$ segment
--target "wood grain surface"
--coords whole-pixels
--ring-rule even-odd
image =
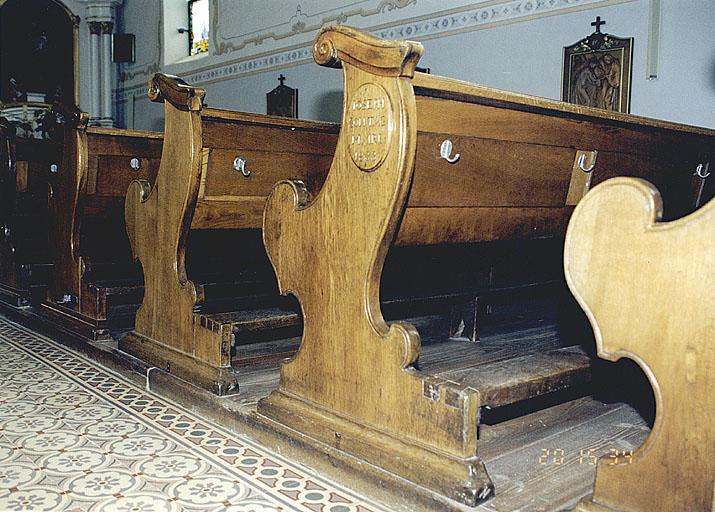
[[[267,199],[262,235],[282,292],[300,300],[304,327],[299,353],[282,365],[279,389],[258,404],[258,412],[282,432],[297,431],[296,440],[312,439],[316,446],[329,445],[469,506],[491,496],[493,486],[478,455],[476,432],[480,408],[490,402],[500,406],[587,381],[588,356],[575,345],[589,345],[590,334],[582,329],[574,340],[539,352],[536,333],[533,352],[480,366],[481,358],[456,342],[429,344],[410,323],[385,323],[379,299],[383,265],[391,245],[451,244],[562,239],[571,214],[592,185],[614,176],[647,176],[664,185],[668,215],[674,217],[692,212],[701,204],[695,198],[704,187],[692,178],[698,164],[715,151],[715,131],[573,106],[413,72],[422,50],[416,42],[380,40],[345,26],[324,28],[315,39],[314,54],[317,63],[342,68],[345,82],[343,122],[331,168],[320,192],[306,203],[302,186],[291,180],[278,185]],[[508,271],[517,274],[531,265],[528,248]],[[445,372],[430,371],[430,358],[445,361]],[[461,369],[450,368],[446,360],[461,353]],[[452,143],[450,162],[441,153],[442,143]]]
[[[569,286],[594,327],[599,357],[613,361],[625,357],[635,360],[649,378],[656,398],[656,420],[650,436],[631,458],[599,462],[592,501],[583,503],[578,510],[621,510],[625,511],[676,510],[711,511],[715,490],[715,430],[713,397],[715,354],[715,315],[711,309],[700,307],[715,300],[715,281],[712,269],[715,262],[715,201],[711,201],[695,213],[672,222],[661,223],[662,203],[658,190],[644,180],[616,178],[597,186],[578,206],[571,220],[566,239],[564,266]]]

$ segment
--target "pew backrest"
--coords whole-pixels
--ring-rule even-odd
[[[667,218],[676,218],[692,211],[714,193],[713,185],[697,174],[715,154],[715,131],[583,107],[501,91],[437,76],[415,72],[411,82],[415,96],[417,140],[413,181],[405,215],[397,240],[397,244],[476,241],[563,235],[573,207],[590,187],[612,177],[623,175],[647,178],[664,191]],[[452,147],[452,160],[441,156],[440,149],[445,142]]]
[[[337,126],[332,124],[207,108],[201,110],[201,174],[196,207],[192,221],[192,229],[240,229],[261,227],[265,200],[275,184],[287,175],[303,182],[308,190],[318,191],[321,187],[333,156],[337,135]]]

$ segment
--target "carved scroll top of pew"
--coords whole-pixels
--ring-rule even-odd
[[[160,73],[156,73],[149,82],[148,96],[152,101],[157,102],[169,101],[176,108],[183,111],[200,111],[203,106],[203,101],[206,93],[205,89],[198,87],[192,87],[178,77]]]
[[[340,68],[343,61],[349,63],[362,70],[379,76],[396,77],[413,77],[418,62],[423,53],[423,47],[419,42],[405,41],[387,41],[345,26],[331,26],[321,30],[316,37],[313,50],[315,61],[322,66]]]

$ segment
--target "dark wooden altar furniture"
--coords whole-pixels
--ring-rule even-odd
[[[479,457],[477,437],[482,409],[508,405],[588,380],[589,358],[581,346],[591,345],[591,334],[567,330],[572,316],[518,325],[475,341],[444,337],[423,344],[415,326],[405,322],[385,323],[380,304],[383,263],[392,245],[473,244],[484,248],[515,241],[513,275],[528,274],[539,260],[536,248],[549,239],[563,247],[563,235],[573,208],[593,184],[618,175],[645,176],[662,189],[669,218],[682,216],[713,193],[694,172],[715,149],[715,132],[504,92],[414,71],[423,49],[419,43],[385,41],[343,26],[322,30],[315,40],[314,57],[319,64],[343,68],[345,83],[343,120],[332,165],[320,192],[306,204],[302,185],[290,180],[277,185],[267,200],[263,226],[264,241],[282,293],[295,295],[300,302],[304,322],[302,342],[296,356],[281,365],[279,388],[258,403],[258,411],[269,425],[291,438],[326,451],[337,448],[364,462],[400,476],[462,504],[473,505],[491,496],[494,487]],[[461,265],[480,269],[479,253]],[[417,272],[408,277],[417,282],[423,277]]]
[[[32,139],[16,137],[13,125],[7,120],[0,118],[0,302],[13,307],[29,306],[33,290],[38,290],[47,283],[51,264],[48,254],[48,200],[49,184],[52,166],[60,163],[61,147],[55,142],[44,139]]]
[[[45,299],[37,308],[38,312],[61,328],[91,340],[109,339],[111,327],[130,326],[137,306],[142,297],[141,272],[132,259],[123,216],[125,192],[132,180],[139,178],[154,181],[161,154],[162,136],[158,133],[87,126],[88,114],[75,110],[56,110],[58,118],[57,136],[63,143],[63,158],[53,176],[50,203],[50,253],[54,268]]]
[[[593,325],[599,357],[613,361],[625,357],[635,360],[649,378],[655,395],[657,414],[652,431],[643,445],[629,457],[599,461],[593,496],[576,507],[580,511],[627,511],[676,510],[711,511],[715,501],[715,403],[711,394],[715,383],[715,313],[707,305],[715,301],[715,199],[693,214],[670,222],[662,222],[663,203],[657,189],[645,180],[620,178],[607,181],[588,194],[575,210],[566,235],[564,265],[568,285]]]
[[[280,297],[260,236],[265,199],[275,183],[288,177],[300,180],[305,190],[318,190],[331,162],[338,129],[336,125],[228,111],[202,107],[205,90],[188,86],[176,77],[156,74],[150,84],[150,97],[165,104],[165,137],[160,169],[154,186],[143,180],[134,181],[127,192],[126,223],[134,254],[144,270],[145,293],[133,330],[119,341],[120,349],[220,395],[238,391],[235,368],[278,360],[296,351],[297,339],[285,347],[272,345],[261,351],[261,343],[286,334],[299,335],[300,314]]]

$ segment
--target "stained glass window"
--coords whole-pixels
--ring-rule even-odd
[[[195,55],[208,52],[209,40],[209,32],[210,28],[209,21],[209,0],[188,0],[189,30],[189,37],[190,55]]]

